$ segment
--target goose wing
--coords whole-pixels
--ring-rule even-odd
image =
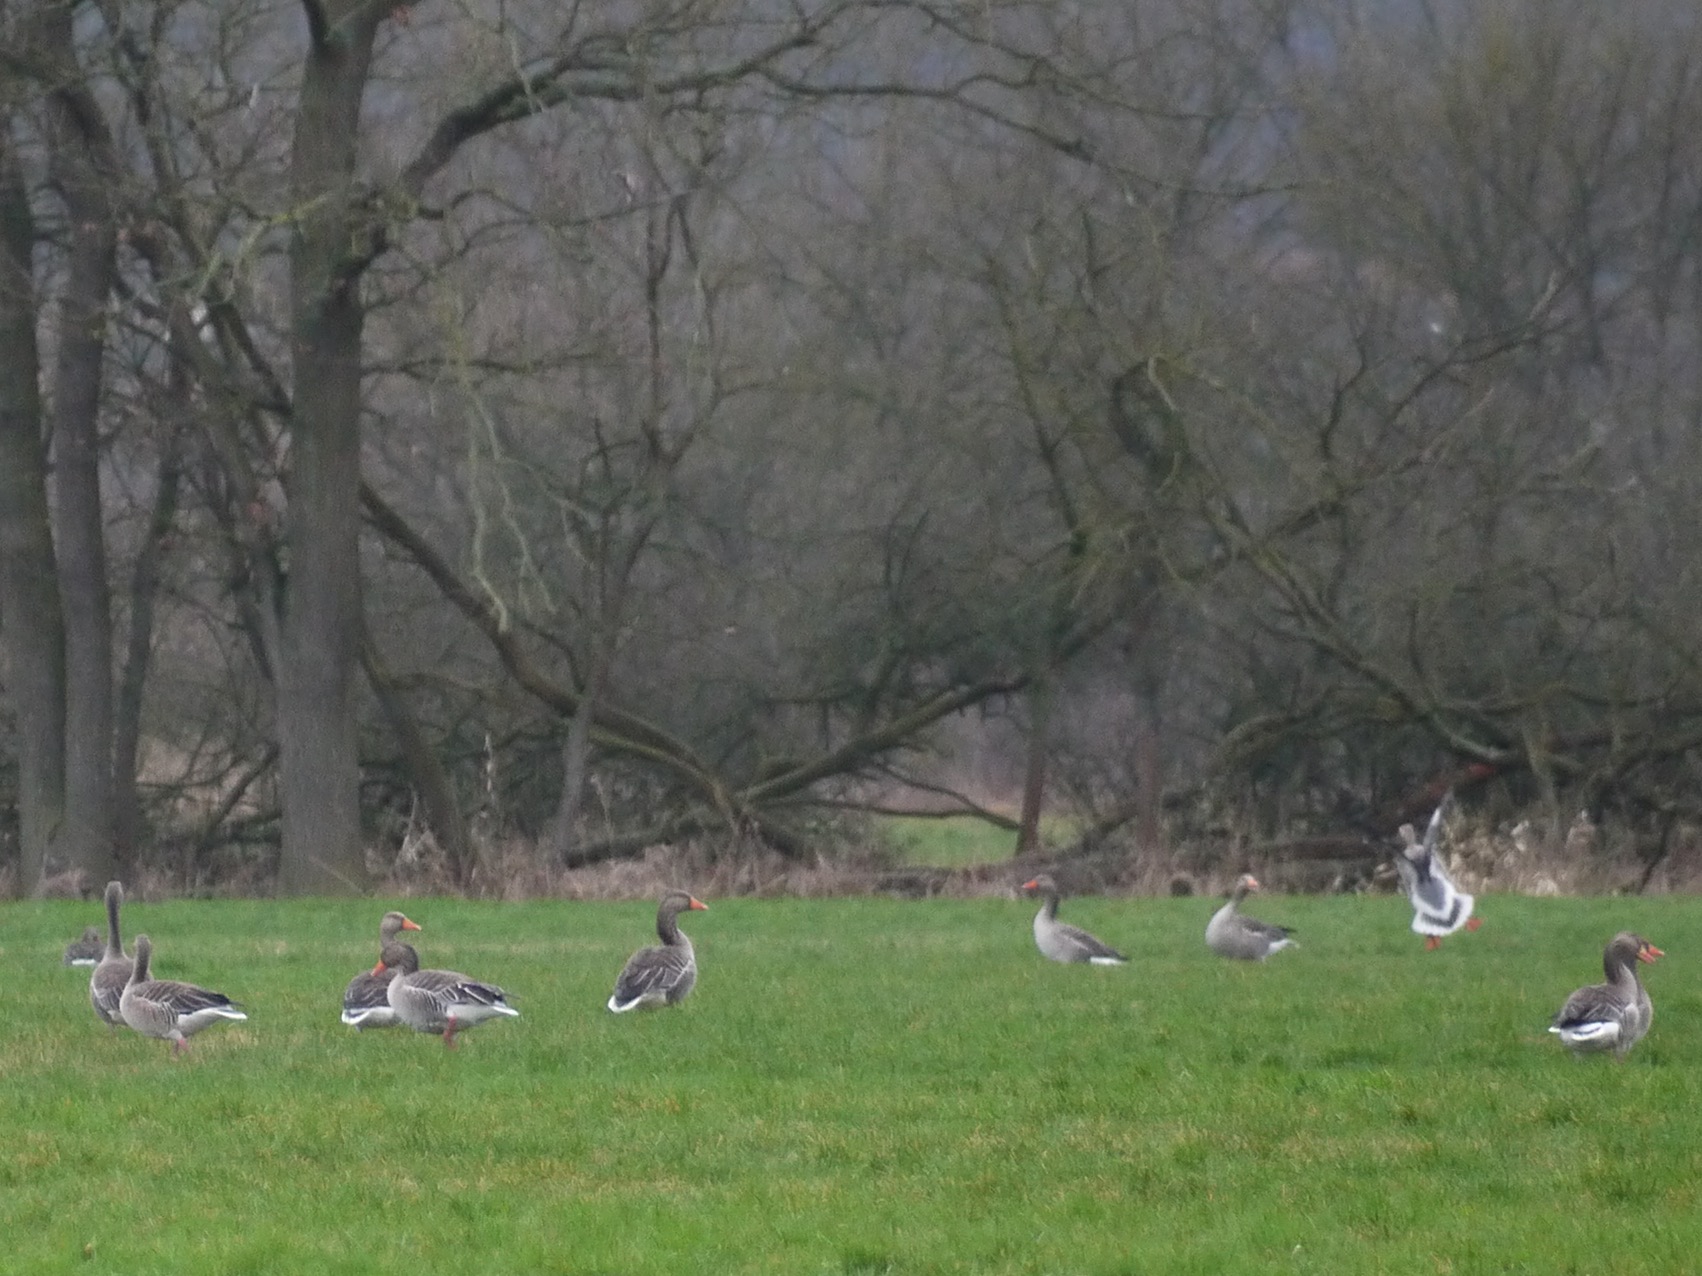
[[[1565,1044],[1575,1050],[1594,1050],[1610,1048],[1621,1054],[1640,1036],[1637,1006],[1620,991],[1609,985],[1594,985],[1579,989],[1571,995],[1552,1021],[1549,1031],[1558,1035]]]
[[[454,1006],[482,1006],[494,1009],[509,1009],[504,991],[498,986],[476,980],[457,972],[438,970],[423,970],[407,977],[407,988],[418,993],[445,1014]]]
[[[695,957],[691,949],[672,946],[655,946],[638,950],[629,959],[621,971],[609,1003],[611,1008],[630,1006],[644,1000],[665,1000],[695,980]]]
[[[1239,914],[1235,914],[1237,926],[1246,934],[1262,941],[1273,943],[1286,939],[1295,932],[1289,927],[1265,922]]]
[[[1128,960],[1126,956],[1087,931],[1068,923],[1058,922],[1053,933],[1059,944],[1074,954],[1071,960],[1106,963],[1122,963]]]
[[[346,987],[343,999],[342,1022],[354,1026],[372,1022],[377,1018],[393,1022],[393,1012],[388,999],[389,982],[397,975],[395,971],[387,970],[380,974],[365,972],[356,975]]]
[[[1466,924],[1472,911],[1475,898],[1458,890],[1446,871],[1438,852],[1442,818],[1446,803],[1446,798],[1433,813],[1422,842],[1412,841],[1396,858],[1396,865],[1415,913],[1411,928],[1416,933],[1434,937],[1448,936]],[[1410,826],[1403,826],[1403,834],[1410,834]]]
[[[135,995],[165,1007],[181,1018],[209,1012],[226,1017],[245,1018],[238,1004],[224,994],[175,980],[155,980],[136,986]]]
[[[98,1017],[108,1024],[118,1025],[123,1023],[120,1005],[125,986],[131,978],[133,960],[127,957],[104,959],[90,975],[90,1001]]]

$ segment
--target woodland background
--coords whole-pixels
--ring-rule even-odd
[[[408,876],[485,894],[683,846],[710,863],[821,865],[865,851],[883,811],[971,811],[1015,831],[1019,848],[1164,874],[1245,859],[1373,859],[1452,786],[1475,825],[1566,885],[1651,888],[1691,879],[1701,818],[1702,13],[1680,0],[1103,0],[628,0],[214,0],[0,4],[0,875],[13,893],[80,890],[145,871],[183,891],[351,892]]]

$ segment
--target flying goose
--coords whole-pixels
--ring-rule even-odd
[[[420,1032],[441,1034],[446,1048],[456,1048],[456,1034],[494,1017],[518,1017],[519,1011],[508,1003],[503,989],[451,970],[406,970],[399,967],[413,951],[407,944],[388,945],[371,973],[380,977],[391,968],[391,959],[401,959],[396,974],[388,982],[385,996],[399,1023]]]
[[[1024,883],[1021,889],[1031,895],[1042,895],[1044,901],[1033,922],[1033,933],[1038,950],[1049,959],[1063,963],[1089,963],[1103,965],[1119,965],[1129,961],[1125,956],[1084,930],[1056,919],[1061,894],[1051,876],[1042,874]]]
[[[1250,874],[1242,874],[1228,901],[1211,917],[1205,932],[1206,945],[1216,954],[1231,959],[1264,961],[1271,954],[1294,944],[1290,928],[1259,921],[1241,914],[1238,909],[1248,892],[1261,889],[1257,880]]]
[[[417,931],[423,929],[399,911],[392,910],[383,915],[380,928],[381,948],[378,968],[384,972],[363,971],[353,977],[345,989],[341,1021],[357,1029],[396,1026],[399,1022],[388,1000],[388,986],[397,971],[410,974],[419,971],[418,955],[412,947],[397,940],[402,930]]]
[[[1652,1004],[1637,974],[1637,962],[1651,963],[1665,953],[1635,933],[1621,932],[1605,948],[1603,962],[1606,983],[1583,987],[1572,993],[1548,1029],[1576,1053],[1610,1050],[1621,1060],[1646,1033],[1652,1021]]]
[[[87,925],[79,938],[66,946],[63,956],[63,965],[75,967],[93,967],[97,965],[104,951],[104,942],[97,927]]]
[[[119,914],[123,899],[123,888],[119,881],[108,882],[104,896],[108,922],[108,933],[103,955],[91,974],[89,992],[92,1008],[102,1021],[115,1028],[124,1022],[121,1012],[121,997],[132,973],[133,962],[122,950]]]
[[[186,1050],[188,1038],[219,1019],[244,1021],[248,1017],[225,995],[179,981],[150,979],[151,943],[145,934],[136,937],[133,968],[121,998],[121,1013],[125,1023],[140,1034],[172,1041],[174,1054]]]
[[[1412,825],[1402,825],[1399,831],[1404,844],[1401,853],[1395,857],[1396,868],[1407,890],[1414,912],[1411,930],[1426,937],[1426,950],[1440,948],[1441,938],[1463,927],[1474,932],[1481,924],[1481,919],[1472,916],[1474,897],[1459,891],[1448,876],[1438,851],[1442,817],[1446,802],[1446,797],[1433,814],[1421,844]]]
[[[692,990],[696,982],[697,968],[692,941],[677,927],[678,912],[689,910],[707,910],[708,906],[684,890],[671,890],[660,899],[655,927],[662,944],[642,948],[631,955],[619,974],[615,988],[607,1003],[610,1012],[624,1013],[643,1006],[673,1005],[684,999]]]

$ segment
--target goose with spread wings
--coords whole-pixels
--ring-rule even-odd
[[[1411,824],[1401,826],[1402,850],[1395,858],[1395,864],[1415,913],[1410,929],[1426,938],[1426,950],[1439,948],[1442,938],[1464,928],[1475,931],[1482,921],[1472,915],[1474,897],[1459,890],[1449,876],[1438,849],[1443,814],[1446,803],[1446,798],[1433,814],[1421,843]]]

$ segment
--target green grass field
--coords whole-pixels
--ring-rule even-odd
[[[0,906],[0,982],[7,1010],[0,1038],[0,1216],[7,1272],[218,1273],[1396,1273],[1677,1273],[1702,1263],[1701,902],[1692,899],[1480,900],[1485,927],[1426,955],[1400,898],[1260,898],[1254,913],[1299,927],[1302,946],[1255,968],[1210,959],[1200,937],[1215,900],[1066,900],[1064,914],[1132,954],[1129,968],[1056,967],[1032,950],[1027,903],[1001,900],[710,901],[712,912],[688,916],[704,973],[682,1008],[615,1018],[601,1008],[622,959],[648,933],[654,909],[640,904],[408,902],[423,958],[504,984],[524,1014],[468,1032],[458,1052],[407,1032],[352,1033],[336,1022],[343,983],[374,956],[380,903],[184,902],[126,908],[127,932],[153,936],[158,974],[206,983],[247,1003],[249,1023],[209,1028],[187,1053],[97,1024],[86,1002],[86,972],[59,967],[59,950],[99,909],[61,903]],[[1543,1029],[1567,991],[1598,976],[1601,945],[1619,927],[1638,928],[1670,955],[1646,973],[1657,1010],[1653,1032],[1625,1064],[1570,1058]]]

